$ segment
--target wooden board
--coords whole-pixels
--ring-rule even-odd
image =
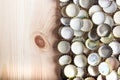
[[[59,54],[56,49],[56,43],[58,40],[56,33],[57,34],[58,23],[56,22],[58,18],[59,15],[58,10],[58,0],[0,0],[0,80],[48,80],[58,80],[60,79],[59,74],[60,73],[59,70],[60,69],[57,63],[57,59]]]

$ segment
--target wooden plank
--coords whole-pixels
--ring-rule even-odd
[[[59,54],[56,50],[56,42],[58,41],[57,36],[56,38],[58,24],[56,22],[59,14],[57,9],[58,1],[56,0],[0,0],[0,80],[7,80],[5,79],[11,80],[15,79],[16,80],[59,80],[59,67],[57,64],[57,59]]]

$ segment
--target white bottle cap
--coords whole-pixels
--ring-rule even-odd
[[[86,56],[85,56],[82,54],[78,55],[76,55],[74,59],[74,64],[78,67],[85,67],[87,64],[87,60]]]
[[[70,65],[65,66],[64,71],[65,76],[69,78],[71,78],[75,77],[76,73],[77,75],[77,70],[75,66],[70,64]]]
[[[75,54],[82,54],[84,50],[84,46],[82,42],[81,42],[76,41],[72,43],[71,48],[72,52]]]
[[[105,6],[105,8],[110,6],[111,5],[111,1],[109,0],[98,0],[98,4],[102,7],[104,8]]]
[[[98,68],[99,72],[103,75],[108,75],[110,71],[109,65],[105,62],[103,62],[99,64]]]
[[[120,11],[117,11],[114,15],[114,17],[113,18],[116,24],[120,24]]]
[[[72,60],[72,58],[68,55],[62,55],[59,59],[59,64],[62,66],[67,65],[65,64],[70,64]]]
[[[75,4],[72,3],[70,4],[66,7],[66,14],[70,17],[74,17],[78,15],[79,11],[79,7]]]
[[[95,12],[92,17],[93,24],[94,23],[98,25],[104,23],[105,19],[105,17],[104,13],[100,11],[101,12]]]
[[[71,38],[74,36],[74,32],[72,28],[68,27],[62,27],[61,32],[60,31],[62,38],[63,38],[67,40],[73,39]]]
[[[101,60],[101,57],[97,54],[99,53],[91,53],[88,57],[88,62],[91,66],[95,66],[99,64]]]
[[[70,22],[70,27],[74,30],[75,30],[79,31],[83,25],[83,23],[82,19],[78,18],[72,18]]]
[[[59,52],[64,54],[69,52],[70,50],[70,43],[66,41],[61,41],[59,42],[57,47]]]
[[[109,13],[114,13],[117,9],[117,5],[115,1],[112,1],[111,5],[108,7],[103,8],[104,12]]]

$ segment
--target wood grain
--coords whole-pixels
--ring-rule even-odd
[[[60,69],[57,63],[57,59],[59,54],[56,49],[56,43],[58,40],[56,33],[57,34],[58,23],[56,22],[58,18],[59,15],[58,10],[58,1],[56,0],[0,0],[0,80],[58,80],[60,79],[59,72],[60,74],[59,69]],[[42,48],[41,45],[43,45],[42,42],[44,42],[44,45]],[[36,40],[36,36],[40,36],[37,38]]]

